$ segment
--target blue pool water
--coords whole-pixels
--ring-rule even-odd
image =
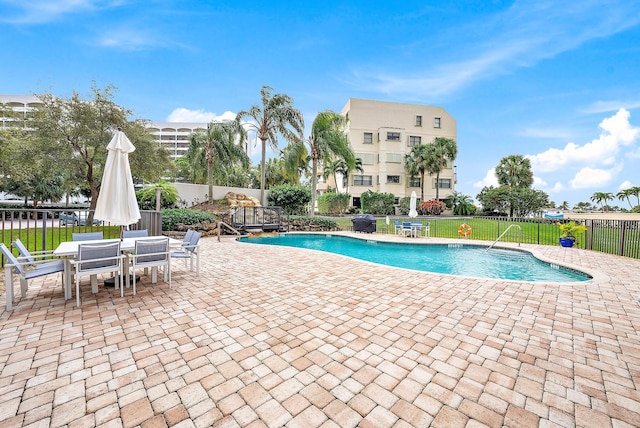
[[[413,244],[380,242],[340,236],[319,234],[286,234],[277,236],[267,236],[252,238],[240,238],[240,242],[296,247],[324,251],[343,255],[384,265],[430,272],[476,277],[531,281],[562,282],[584,281],[591,279],[590,275],[561,266],[541,261],[529,253],[524,251],[493,248],[488,251],[485,246],[454,244]]]

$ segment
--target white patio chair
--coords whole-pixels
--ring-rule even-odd
[[[145,237],[149,236],[147,230],[145,229],[141,229],[139,230],[124,230],[123,233],[123,238],[132,238]]]
[[[127,256],[132,260],[133,288],[133,295],[136,296],[136,269],[146,269],[151,268],[152,283],[157,283],[157,272],[159,267],[164,267],[164,281],[169,283],[169,288],[172,288],[171,283],[171,259],[169,247],[169,239],[165,237],[157,239],[136,240],[134,253]]]
[[[199,275],[199,240],[201,236],[201,233],[194,230],[188,230],[186,234],[180,249],[178,250],[171,251],[171,257],[184,259],[186,268],[188,259],[190,262],[190,270],[193,271],[193,266],[194,258],[196,261],[196,274]]]
[[[69,261],[74,268],[76,288],[77,306],[80,306],[80,278],[83,276],[96,276],[103,273],[116,273],[116,288],[120,286],[121,298],[124,294],[122,281],[123,265],[122,261],[123,257],[120,252],[120,241],[102,243],[80,244],[79,246],[77,259]],[[92,281],[92,292],[97,292],[97,288]]]
[[[0,251],[4,256],[7,262],[4,267],[5,271],[6,302],[7,310],[11,310],[13,301],[13,274],[15,273],[19,277],[21,289],[21,297],[25,298],[28,287],[28,283],[31,279],[51,274],[64,272],[64,264],[62,260],[53,261],[41,260],[36,260],[36,257],[32,257],[32,260],[20,260],[14,256],[4,243],[0,243]]]
[[[72,241],[79,241],[96,240],[100,240],[104,239],[102,230],[99,232],[75,233],[72,233]]]

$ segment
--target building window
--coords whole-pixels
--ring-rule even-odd
[[[416,117],[415,126],[420,127],[422,126],[422,116],[418,115]]]
[[[355,155],[356,157],[361,159],[363,165],[374,165],[375,158],[375,154],[371,153],[356,153]]]
[[[373,133],[367,132],[365,132],[364,135],[363,143],[366,144],[372,144],[373,142]]]
[[[354,175],[353,178],[353,185],[356,186],[372,186],[372,176],[370,175]]]
[[[450,189],[451,187],[451,179],[444,179],[440,178],[438,182],[438,188],[443,189]],[[434,180],[434,187],[435,189],[436,182],[435,177]]]
[[[400,133],[398,132],[387,132],[387,138],[385,138],[389,141],[400,141]]]
[[[386,163],[402,163],[403,159],[403,155],[399,153],[387,153],[386,156]]]
[[[434,120],[434,128],[441,128],[441,118],[437,117],[435,117]]]
[[[412,147],[421,144],[421,136],[409,136],[409,146]]]
[[[408,187],[417,188],[421,188],[421,179],[418,177],[412,179],[410,178],[408,183]]]
[[[386,183],[389,184],[400,184],[400,176],[398,175],[387,175],[387,178]]]

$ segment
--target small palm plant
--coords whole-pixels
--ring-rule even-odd
[[[583,233],[587,231],[587,227],[583,225],[577,225],[574,221],[570,221],[566,223],[557,223],[560,230],[560,244],[565,247],[571,247],[576,242],[578,235]]]

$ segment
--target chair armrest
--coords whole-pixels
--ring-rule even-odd
[[[61,258],[58,256],[53,254],[53,251],[49,251],[45,252],[38,252],[30,253],[30,258],[36,259],[30,264],[36,264],[40,262],[55,260]],[[23,256],[19,256],[16,258],[20,261],[26,260],[28,258]]]
[[[121,255],[116,255],[118,256],[114,256],[102,258],[97,258],[81,260],[77,259],[69,259],[70,264],[75,265],[80,265],[87,263],[91,263],[103,261],[107,261],[126,258],[125,257],[127,256]]]

